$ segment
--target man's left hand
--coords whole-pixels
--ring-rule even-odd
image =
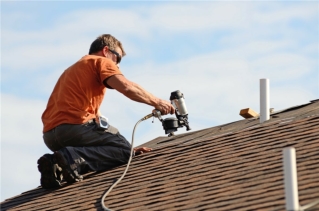
[[[140,148],[136,148],[134,149],[135,155],[138,155],[149,152],[153,149],[146,147],[142,147]]]

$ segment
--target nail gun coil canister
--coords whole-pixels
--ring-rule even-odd
[[[162,124],[164,131],[165,129],[165,134],[167,134],[177,131],[177,128],[179,128],[178,120],[175,118],[165,118],[167,119],[163,120]]]
[[[171,92],[171,94],[170,98],[171,102],[175,108],[176,109],[177,109],[178,114],[183,116],[188,114],[184,98],[183,93],[181,93],[178,89],[177,91]]]

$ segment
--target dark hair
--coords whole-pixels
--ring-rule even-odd
[[[108,46],[110,50],[116,50],[116,47],[119,47],[122,51],[122,56],[123,58],[126,54],[124,50],[121,42],[111,35],[109,34],[103,34],[96,38],[92,43],[89,50],[89,54],[92,54],[97,52],[101,50],[106,46]]]

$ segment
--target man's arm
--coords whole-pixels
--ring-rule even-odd
[[[107,79],[107,83],[106,85],[106,81],[104,81],[106,86],[107,85],[115,89],[127,97],[134,101],[144,103],[153,106],[162,113],[162,115],[170,114],[174,114],[175,110],[175,109],[170,102],[161,99],[156,97],[147,91],[139,85],[127,79],[122,75],[114,75]]]

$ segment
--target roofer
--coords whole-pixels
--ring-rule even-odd
[[[127,163],[130,155],[131,145],[119,132],[116,128],[110,125],[106,129],[98,126],[97,120],[100,115],[99,109],[107,89],[115,89],[132,100],[152,106],[163,114],[173,114],[175,110],[171,103],[156,97],[137,84],[129,80],[124,76],[119,68],[119,64],[122,58],[126,54],[121,43],[116,38],[109,34],[103,34],[93,41],[89,50],[89,55],[85,55],[78,61],[65,70],[58,80],[48,101],[47,106],[42,116],[43,126],[43,138],[46,145],[54,154],[46,154],[39,158],[38,163],[38,168],[41,173],[41,177],[40,181],[43,188],[52,188],[61,186],[61,174],[68,183],[72,183],[84,179],[81,175],[90,171],[104,171],[122,164]],[[135,154],[150,152],[150,148],[143,147],[134,149]],[[108,112],[115,112],[111,110]]]

